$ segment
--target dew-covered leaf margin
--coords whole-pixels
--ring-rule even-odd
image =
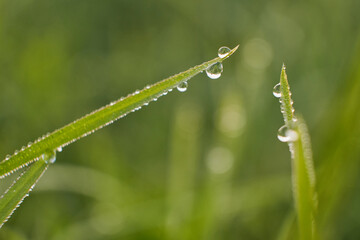
[[[156,101],[160,97],[166,94],[180,84],[187,81],[191,78],[207,69],[210,66],[218,62],[222,62],[233,54],[238,49],[238,45],[225,55],[227,56],[218,57],[163,80],[152,85],[146,86],[143,90],[138,90],[126,97],[122,98],[88,114],[81,118],[51,133],[45,135],[27,146],[16,152],[12,155],[5,158],[0,164],[0,179],[23,167],[27,166],[33,162],[38,160],[43,153],[57,149],[61,149],[71,143],[81,138],[86,136],[124,116],[141,108],[142,106],[147,105],[152,101]]]
[[[37,182],[46,170],[50,162],[43,160],[39,160],[28,165],[20,175],[8,189],[4,193],[0,198],[0,229],[4,223],[9,219],[12,214],[16,209],[29,194],[29,193],[34,187]]]
[[[279,98],[281,110],[286,128],[294,134],[297,135],[287,139],[292,139],[291,141],[287,141],[291,153],[292,165],[292,181],[294,198],[297,218],[296,218],[299,231],[299,239],[304,240],[317,239],[316,226],[317,196],[315,189],[315,182],[316,180],[312,156],[311,143],[306,124],[302,117],[294,114],[293,102],[287,77],[285,65],[283,64],[280,77],[280,92],[276,91],[277,87],[273,87],[275,91],[274,95]]]

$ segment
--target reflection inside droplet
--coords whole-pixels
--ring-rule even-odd
[[[188,84],[186,81],[184,82],[179,83],[178,87],[177,85],[177,90],[180,92],[185,92],[187,90]]]
[[[218,55],[220,58],[224,58],[231,50],[231,49],[225,46],[221,47],[220,47],[218,51]]]
[[[297,140],[298,138],[298,133],[295,131],[291,129],[290,129],[285,125],[281,127],[280,127],[278,131],[278,136],[277,134],[278,139],[282,142],[293,142]]]
[[[221,62],[218,62],[210,66],[206,69],[206,73],[208,77],[212,79],[216,79],[220,77],[223,71],[223,66]]]

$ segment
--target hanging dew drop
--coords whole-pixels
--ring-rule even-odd
[[[231,50],[231,49],[225,46],[221,47],[220,47],[218,51],[218,55],[220,58],[224,58]]]
[[[41,159],[45,161],[47,163],[55,163],[56,159],[56,152],[54,149],[53,151],[49,151],[44,153],[43,155],[42,153]]]
[[[282,97],[281,96],[281,92],[280,83],[279,83],[275,85],[273,89],[273,95],[278,98]]]
[[[186,81],[184,82],[179,83],[178,87],[177,85],[177,90],[180,92],[185,92],[187,90],[188,84]]]
[[[223,66],[221,62],[218,62],[210,66],[206,69],[206,73],[208,77],[212,79],[216,79],[220,77],[223,71]]]
[[[290,129],[285,125],[281,127],[280,127],[278,131],[278,136],[277,134],[278,139],[282,142],[293,142],[297,140],[298,139],[298,135],[297,132],[291,129]]]
[[[58,147],[57,150],[58,152],[62,152],[62,147]]]

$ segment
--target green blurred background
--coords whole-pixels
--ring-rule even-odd
[[[295,239],[296,228],[293,222],[293,202],[291,186],[291,163],[287,145],[276,140],[277,130],[283,123],[277,99],[272,96],[272,88],[278,82],[282,63],[286,63],[296,113],[301,113],[307,122],[312,139],[319,200],[318,221],[319,233],[323,239],[360,239],[360,165],[360,0],[287,1],[211,0],[206,1],[144,0],[137,1],[53,0],[0,0],[0,153],[3,157],[45,133],[50,132],[124,95],[215,57],[220,46],[241,46],[236,54],[224,63],[224,73],[219,80],[208,79],[205,74],[193,78],[186,93],[174,91],[156,102],[69,146],[57,155],[57,162],[49,168],[34,190],[0,231],[0,239],[251,239]],[[11,180],[0,180],[3,187]]]

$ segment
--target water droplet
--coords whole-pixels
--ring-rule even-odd
[[[47,163],[54,163],[56,160],[56,151],[49,151],[47,152],[46,152],[41,156],[42,160],[43,160]]]
[[[62,152],[62,147],[58,147],[57,150],[58,152]]]
[[[297,140],[298,139],[298,135],[297,132],[291,129],[290,129],[285,125],[281,127],[280,127],[278,131],[278,136],[277,134],[278,139],[282,142],[293,142]]]
[[[280,111],[281,113],[285,113],[285,107],[284,109],[283,105],[280,106]]]
[[[224,47],[220,47],[218,51],[218,56],[221,58],[223,58],[231,51],[230,48],[223,46]]]
[[[278,98],[282,97],[281,96],[281,94],[280,83],[279,83],[275,85],[273,89],[273,95]]]
[[[223,72],[223,67],[222,63],[218,62],[210,66],[206,69],[206,73],[208,77],[212,79],[216,79],[220,77],[222,72]]]
[[[188,84],[186,81],[184,82],[179,83],[178,87],[177,85],[177,90],[181,92],[185,92],[187,90]]]

